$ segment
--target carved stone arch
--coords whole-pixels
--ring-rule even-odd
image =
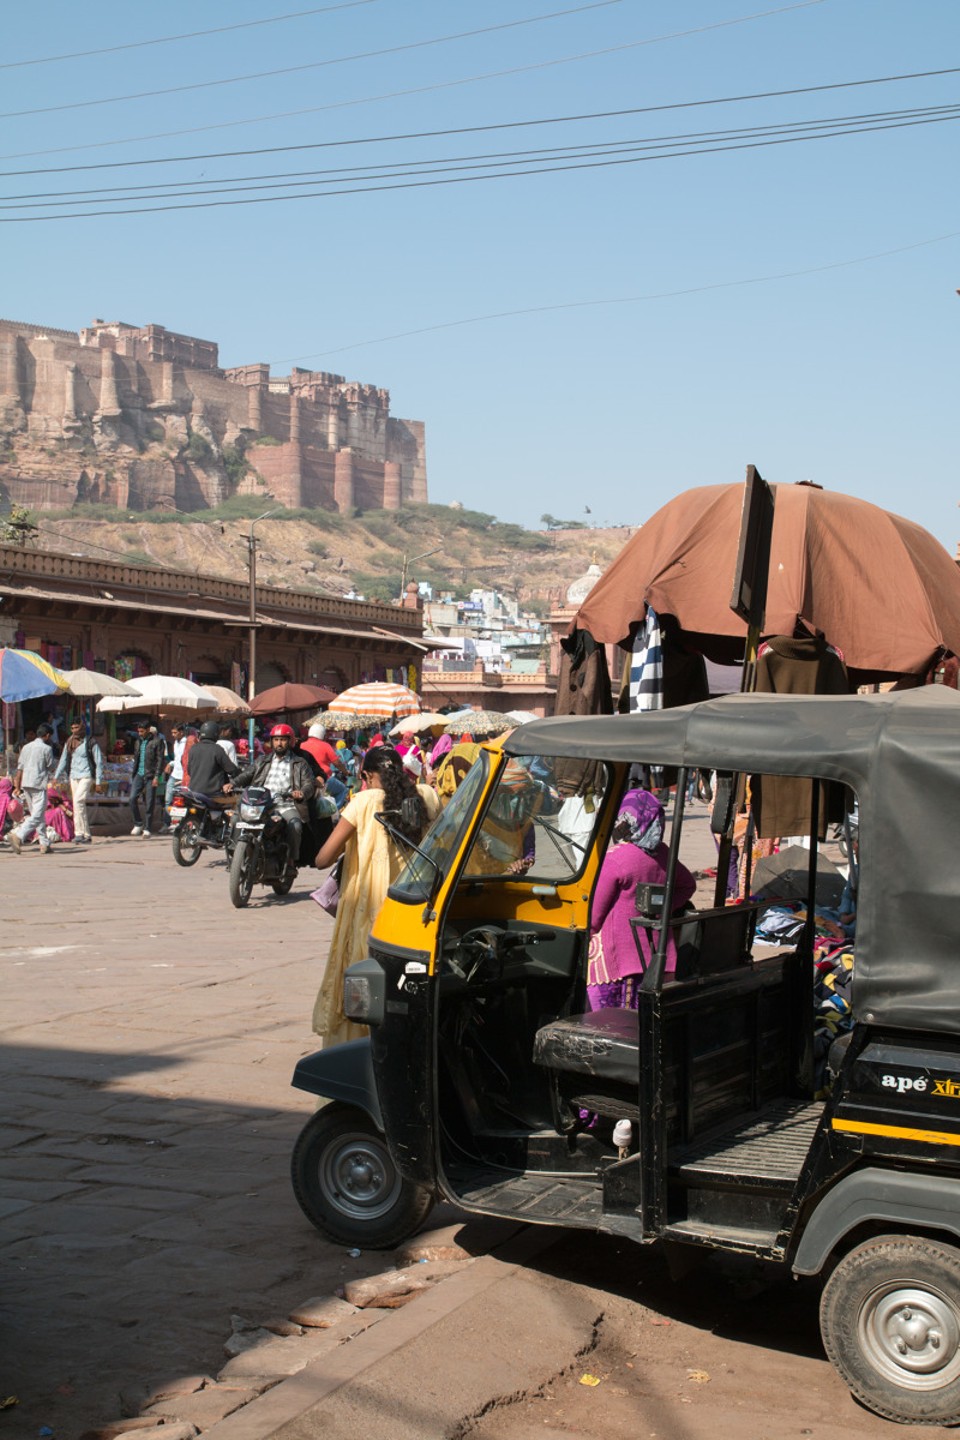
[[[229,686],[230,670],[229,663],[225,662],[223,658],[210,654],[202,654],[190,658],[189,665],[191,675],[195,683]]]
[[[342,668],[334,664],[328,664],[316,675],[316,684],[326,687],[339,693],[350,686],[350,681]]]
[[[290,681],[291,677],[288,669],[280,662],[275,660],[265,661],[257,661],[255,692],[259,692]]]

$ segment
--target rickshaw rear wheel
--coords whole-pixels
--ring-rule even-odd
[[[294,1147],[291,1168],[292,1188],[304,1214],[324,1236],[338,1243],[373,1249],[390,1249],[416,1232],[433,1206],[433,1194],[403,1178],[395,1168],[383,1136],[363,1110],[334,1101],[317,1112],[303,1128]]]
[[[905,1424],[950,1425],[960,1422],[960,1251],[951,1245],[918,1236],[890,1234],[873,1237],[851,1250],[836,1266],[823,1291],[820,1309],[821,1332],[827,1355],[855,1395],[865,1406],[884,1418]]]

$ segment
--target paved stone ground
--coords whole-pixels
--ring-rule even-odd
[[[19,858],[0,848],[1,953],[3,1006],[0,1238],[2,1253],[0,1400],[16,1394],[20,1404],[0,1414],[0,1437],[34,1440],[43,1425],[65,1440],[97,1422],[136,1412],[140,1397],[164,1382],[220,1368],[232,1312],[261,1322],[354,1276],[384,1269],[383,1255],[350,1256],[322,1241],[296,1206],[287,1176],[291,1146],[313,1103],[288,1083],[296,1060],[315,1047],[308,1022],[332,923],[309,898],[311,875],[303,874],[286,900],[259,887],[246,912],[230,906],[224,865],[205,857],[190,871],[176,866],[166,839],[112,835],[84,848],[63,845],[44,858],[32,846]]]
[[[322,1241],[297,1208],[287,1179],[291,1144],[313,1104],[288,1084],[296,1060],[315,1047],[308,1021],[333,923],[308,899],[313,879],[305,873],[285,900],[259,887],[247,911],[230,906],[225,865],[206,856],[190,871],[174,865],[168,840],[100,833],[91,847],[59,846],[46,858],[32,846],[19,858],[0,848],[0,962],[4,996],[0,1077],[6,1097],[0,1131],[0,1244],[2,1251],[0,1398],[18,1396],[18,1405],[0,1414],[2,1440],[34,1440],[43,1425],[64,1440],[95,1424],[137,1412],[145,1395],[190,1375],[216,1374],[234,1314],[261,1323],[349,1279],[382,1270],[390,1258],[366,1253],[355,1259]],[[703,807],[698,807],[695,865],[716,863]],[[427,1223],[442,1224],[457,1213],[441,1206]]]

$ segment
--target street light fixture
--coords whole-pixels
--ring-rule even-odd
[[[256,690],[256,635],[257,629],[256,606],[256,549],[255,526],[261,521],[278,513],[278,506],[251,520],[248,539],[249,583],[249,631],[248,654],[248,701],[252,703]],[[249,720],[249,752],[251,760],[253,756],[254,720],[252,714]]]
[[[440,545],[429,551],[413,557],[409,557],[404,553],[402,568],[400,600],[402,604],[405,595],[408,566],[415,563],[420,560],[427,558],[440,552],[444,547]]]

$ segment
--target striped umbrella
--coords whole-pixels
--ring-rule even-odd
[[[69,681],[65,674],[51,665],[39,655],[30,650],[11,648],[0,648],[0,700],[11,704],[69,690]]]
[[[328,713],[352,713],[361,717],[388,718],[395,714],[398,718],[418,713],[421,709],[419,697],[404,686],[387,682],[372,682],[354,686],[342,692],[328,705]]]

